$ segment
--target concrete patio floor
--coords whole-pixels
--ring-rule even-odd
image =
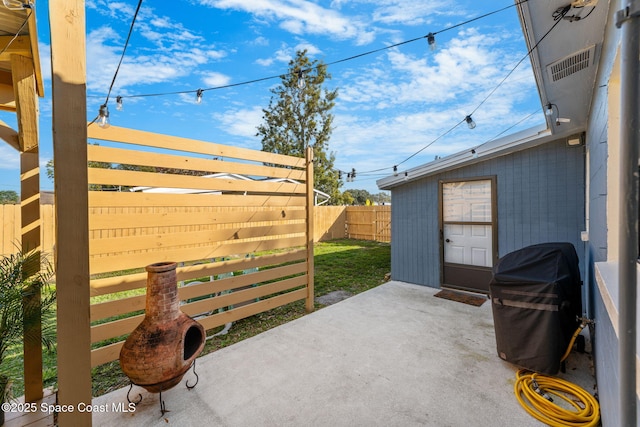
[[[104,405],[111,410],[93,414],[93,426],[196,426],[455,426],[542,426],[520,407],[513,394],[516,368],[497,357],[490,301],[478,307],[434,297],[437,289],[392,281],[378,287],[251,338],[197,359],[196,370],[200,380],[194,389],[186,390],[185,381],[194,382],[195,377],[190,370],[180,384],[162,395],[168,412],[161,416],[158,396],[134,385],[132,397],[142,394],[143,400],[131,413],[112,411],[112,404],[127,403],[127,387],[93,399],[93,405]],[[567,374],[559,375],[592,392],[594,384],[589,357],[573,352],[568,361]]]

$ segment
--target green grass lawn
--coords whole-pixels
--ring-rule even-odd
[[[316,297],[340,290],[355,294],[366,291],[383,283],[386,274],[390,272],[390,245],[386,243],[345,239],[316,243],[314,250],[315,258],[314,288]],[[287,305],[234,322],[232,327],[227,334],[211,338],[206,343],[203,355],[228,346],[300,317],[306,314],[304,301],[298,301]],[[117,360],[94,368],[92,372],[93,395],[98,396],[130,384],[128,379],[121,371]],[[6,359],[7,366],[3,366],[15,380],[14,387],[14,395],[20,396],[23,392],[22,375],[22,351],[17,347]],[[56,364],[55,353],[44,353],[45,386],[56,386]],[[316,303],[316,309],[322,309],[322,305]]]

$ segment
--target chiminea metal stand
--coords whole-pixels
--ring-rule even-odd
[[[139,392],[138,397],[134,402],[130,397],[130,394],[134,385],[141,386],[130,380],[130,385],[129,389],[127,393],[127,399],[128,403],[132,403],[137,406],[143,399],[142,395]],[[199,381],[199,377],[196,371],[196,360],[194,360],[190,368],[197,379],[193,385],[189,385],[189,380],[186,381],[185,385],[188,390],[192,390],[197,385]],[[159,393],[159,400],[161,412],[162,417],[166,412],[171,412],[168,410],[166,410],[165,402],[162,398],[162,391],[161,384],[159,384],[160,388]]]

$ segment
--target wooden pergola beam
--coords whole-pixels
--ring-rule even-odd
[[[0,138],[6,142],[12,147],[18,151],[20,151],[20,147],[19,143],[18,132],[16,131],[7,124],[4,121],[0,120]]]
[[[37,93],[40,97],[44,97],[44,87],[41,66],[39,53],[38,42],[38,36],[37,38],[38,31],[36,21],[36,15],[32,12],[29,17],[28,24],[29,38],[30,48],[32,53],[34,69],[35,70],[36,88]]]
[[[91,354],[88,207],[86,96],[86,39],[85,3],[81,0],[58,0],[49,4],[51,44],[53,117],[54,167],[55,178],[56,239],[57,332],[58,404],[78,408],[79,403],[90,404],[92,399],[91,386]],[[63,426],[90,426],[92,421],[91,412],[72,411],[58,413],[58,425]]]
[[[36,93],[36,83],[34,67],[31,59],[21,55],[11,55],[11,62],[13,85],[15,97],[18,101],[16,104],[20,150],[22,152],[28,152],[37,150],[38,144],[38,105]]]
[[[18,141],[20,154],[21,172],[21,245],[23,253],[41,249],[40,232],[40,184],[38,142],[38,102],[36,92],[36,84],[34,67],[31,59],[21,55],[11,55],[12,81],[15,95],[18,126]],[[40,321],[30,327],[30,331],[25,330],[25,335],[36,339],[25,340],[23,344],[24,358],[25,402],[35,402],[43,397],[42,363],[41,328]],[[30,298],[30,304],[40,305],[40,293],[34,293]],[[24,271],[28,275],[36,274],[38,271]]]
[[[0,57],[0,61],[9,61],[12,54],[17,54],[31,58],[32,56],[30,36],[18,36],[13,40],[14,36],[7,35],[5,36],[0,36]]]

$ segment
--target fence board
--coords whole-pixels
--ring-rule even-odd
[[[4,204],[0,206],[0,217],[2,224],[0,239],[0,255],[7,256],[16,252],[20,249],[21,235],[21,205]],[[53,257],[55,241],[55,228],[54,205],[40,205],[40,216],[41,220],[40,229],[40,238],[42,254],[47,257],[50,262],[53,262]]]
[[[172,188],[181,189],[215,191],[226,191],[267,193],[305,194],[305,185],[298,183],[261,181],[199,177],[165,173],[145,172],[96,168],[89,168],[88,173],[89,183],[118,186]]]
[[[305,271],[303,262],[270,269],[255,273],[208,281],[187,286],[181,286],[178,290],[179,300],[187,300],[240,288],[246,286],[273,280],[286,276],[304,273]],[[91,320],[92,322],[110,317],[145,309],[146,295],[139,295],[91,305]]]
[[[348,208],[344,206],[319,206],[315,208],[314,229],[314,241],[321,241],[342,238],[346,237],[346,217]]]
[[[306,252],[303,250],[292,251],[265,255],[240,259],[230,260],[180,267],[177,268],[177,277],[178,281],[184,281],[236,271],[265,267],[280,264],[300,261],[305,259]],[[91,297],[96,296],[103,295],[145,287],[147,277],[147,273],[140,273],[121,276],[111,277],[100,279],[95,279],[91,281]]]
[[[95,274],[132,269],[158,262],[172,262],[176,260],[190,261],[213,258],[233,254],[242,254],[304,246],[306,242],[304,236],[291,238],[251,242],[231,243],[222,243],[199,247],[168,250],[161,251],[157,250],[134,254],[122,253],[100,257],[94,257],[90,259],[91,274]]]
[[[94,210],[95,214],[90,216],[89,229],[94,230],[113,228],[114,223],[118,224],[119,228],[139,228],[199,225],[220,225],[236,223],[263,222],[269,222],[287,220],[305,220],[305,210],[286,207],[281,209],[259,210],[254,209],[245,211],[225,209],[217,209],[213,207],[203,207],[204,211],[198,211],[183,209],[174,213],[168,210],[158,211],[159,215],[147,216],[129,212],[125,209],[118,209],[105,212]]]
[[[303,182],[306,174],[303,170],[297,169],[274,167],[252,164],[246,164],[216,160],[138,151],[118,148],[88,145],[88,158],[92,161],[118,164],[161,167],[203,172],[207,172],[211,174],[224,172],[252,176],[262,176],[272,178],[287,178]]]
[[[112,126],[106,129],[93,126],[88,126],[88,138],[100,140],[115,141],[127,144],[132,144],[200,154],[205,154],[217,157],[225,157],[255,161],[261,163],[267,163],[301,168],[305,166],[305,159],[224,145],[213,143],[193,140],[174,136],[157,134],[149,132]]]
[[[297,301],[306,298],[306,289],[304,288],[270,298],[219,313],[205,318],[199,321],[203,326],[207,330],[235,321]],[[117,359],[124,341],[120,341],[91,351],[92,366],[96,366]]]
[[[143,228],[163,226],[187,226],[209,224],[243,223],[250,220],[267,222],[279,220],[283,217],[289,220],[304,219],[305,211],[299,208],[305,204],[301,197],[261,196],[245,196],[246,204],[239,201],[237,196],[180,194],[174,195],[168,200],[165,194],[133,193],[90,192],[90,201],[93,206],[90,221],[90,230],[113,229],[115,223],[124,228]],[[391,242],[391,206],[346,207],[342,206],[319,206],[315,208],[314,229],[314,241],[321,241],[347,237],[386,242]],[[20,240],[20,205],[0,205],[0,219],[2,219],[1,254],[8,255],[15,252]],[[41,205],[42,231],[42,247],[45,254],[53,254],[55,243],[55,219],[52,205]],[[253,206],[282,207],[276,210],[252,211],[231,211],[209,206],[204,206],[209,211],[185,211],[189,207],[202,208],[207,202],[203,202],[203,197],[217,197],[222,203],[216,205],[231,207],[242,204],[247,209]],[[139,203],[150,208],[157,208],[157,215],[150,217],[126,210]],[[354,218],[353,212],[361,216],[363,210],[376,211],[375,218],[370,214],[367,219]],[[375,222],[375,227],[371,226],[364,230],[357,222]],[[171,206],[180,207],[180,211],[170,212]],[[97,211],[100,207],[106,208],[111,206],[110,210]],[[231,196],[237,203],[229,202]],[[131,236],[140,231],[130,231]]]
[[[305,199],[297,196],[265,195],[248,195],[240,198],[235,195],[199,194],[173,194],[168,199],[166,194],[135,192],[117,192],[89,191],[89,205],[94,208],[103,207],[127,207],[138,206],[167,208],[174,207],[213,206],[240,207],[288,207],[297,206],[304,207],[306,203]]]

